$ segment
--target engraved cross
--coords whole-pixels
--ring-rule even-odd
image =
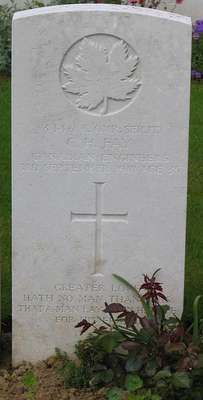
[[[118,222],[127,223],[128,212],[114,213],[106,213],[102,212],[102,194],[103,190],[104,182],[95,182],[96,188],[96,199],[95,203],[96,213],[81,213],[71,212],[71,222],[94,222],[95,226],[95,236],[94,267],[94,275],[102,274],[101,273],[100,267],[102,263],[102,222]]]

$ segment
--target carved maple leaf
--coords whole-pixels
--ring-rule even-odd
[[[139,80],[134,78],[134,73],[139,61],[138,57],[129,55],[128,46],[124,41],[120,40],[113,45],[108,53],[106,49],[96,42],[90,39],[84,38],[81,43],[79,53],[75,59],[74,64],[64,66],[64,73],[67,77],[67,81],[62,87],[64,91],[77,95],[76,105],[80,108],[90,110],[96,109],[100,105],[103,103],[102,113],[106,113],[108,106],[108,99],[119,100],[124,101],[132,98],[130,95],[138,89],[141,84]]]

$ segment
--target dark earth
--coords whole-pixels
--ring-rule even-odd
[[[44,361],[41,361],[34,365],[30,363],[23,363],[14,368],[11,365],[11,333],[7,333],[3,335],[3,349],[0,350],[0,400],[105,400],[105,389],[101,389],[95,392],[91,390],[66,389],[62,378],[59,373],[62,361],[57,358],[58,357],[53,356]],[[25,377],[29,376],[31,376],[30,380],[25,381]]]

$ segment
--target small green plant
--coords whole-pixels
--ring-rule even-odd
[[[80,358],[80,349],[78,355],[79,360],[80,359],[80,364],[78,365],[77,361],[70,360],[65,352],[61,352],[60,349],[56,349],[56,355],[61,362],[61,366],[58,369],[59,374],[63,377],[65,389],[66,388],[74,387],[77,388],[89,387],[89,382],[91,378],[91,372],[88,365],[85,365],[82,355],[82,353]],[[80,342],[77,346],[79,350],[80,348]]]
[[[33,371],[30,370],[25,373],[22,379],[22,382],[26,389],[26,391],[27,389],[26,396],[28,400],[32,400],[34,399],[37,388],[38,382],[37,378],[34,374]]]
[[[106,386],[111,388],[107,391],[107,400],[154,400],[165,399],[196,400],[203,399],[203,389],[202,385],[203,373],[203,346],[201,332],[201,323],[198,313],[198,307],[200,296],[194,301],[194,323],[186,330],[181,320],[174,315],[168,315],[170,308],[166,303],[167,299],[163,291],[162,285],[157,280],[158,269],[151,277],[144,275],[144,281],[139,290],[120,276],[114,275],[115,278],[128,287],[142,304],[144,315],[138,315],[134,310],[129,310],[123,305],[119,303],[105,304],[104,313],[108,314],[111,324],[100,318],[98,322],[91,323],[84,319],[75,326],[81,329],[81,334],[92,328],[94,332],[83,341],[79,343],[76,352],[80,362],[79,368],[85,365],[88,372],[86,385],[96,387]]]
[[[114,388],[109,389],[106,394],[106,399],[109,400],[161,400],[161,398],[160,396],[156,394],[152,394],[151,390],[149,389],[143,389],[140,391],[139,389],[139,393],[134,391],[129,391],[127,392],[120,389],[116,387],[112,387]]]

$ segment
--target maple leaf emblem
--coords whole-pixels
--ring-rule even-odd
[[[79,53],[75,58],[74,63],[69,65],[64,65],[63,71],[67,81],[62,87],[64,91],[76,95],[76,105],[80,108],[89,111],[93,110],[102,105],[101,113],[104,114],[108,112],[108,103],[109,99],[123,101],[130,100],[133,94],[139,87],[142,83],[133,76],[140,58],[135,55],[129,55],[129,51],[127,43],[122,40],[118,40],[108,52],[102,45],[91,39],[85,38],[80,43]]]

